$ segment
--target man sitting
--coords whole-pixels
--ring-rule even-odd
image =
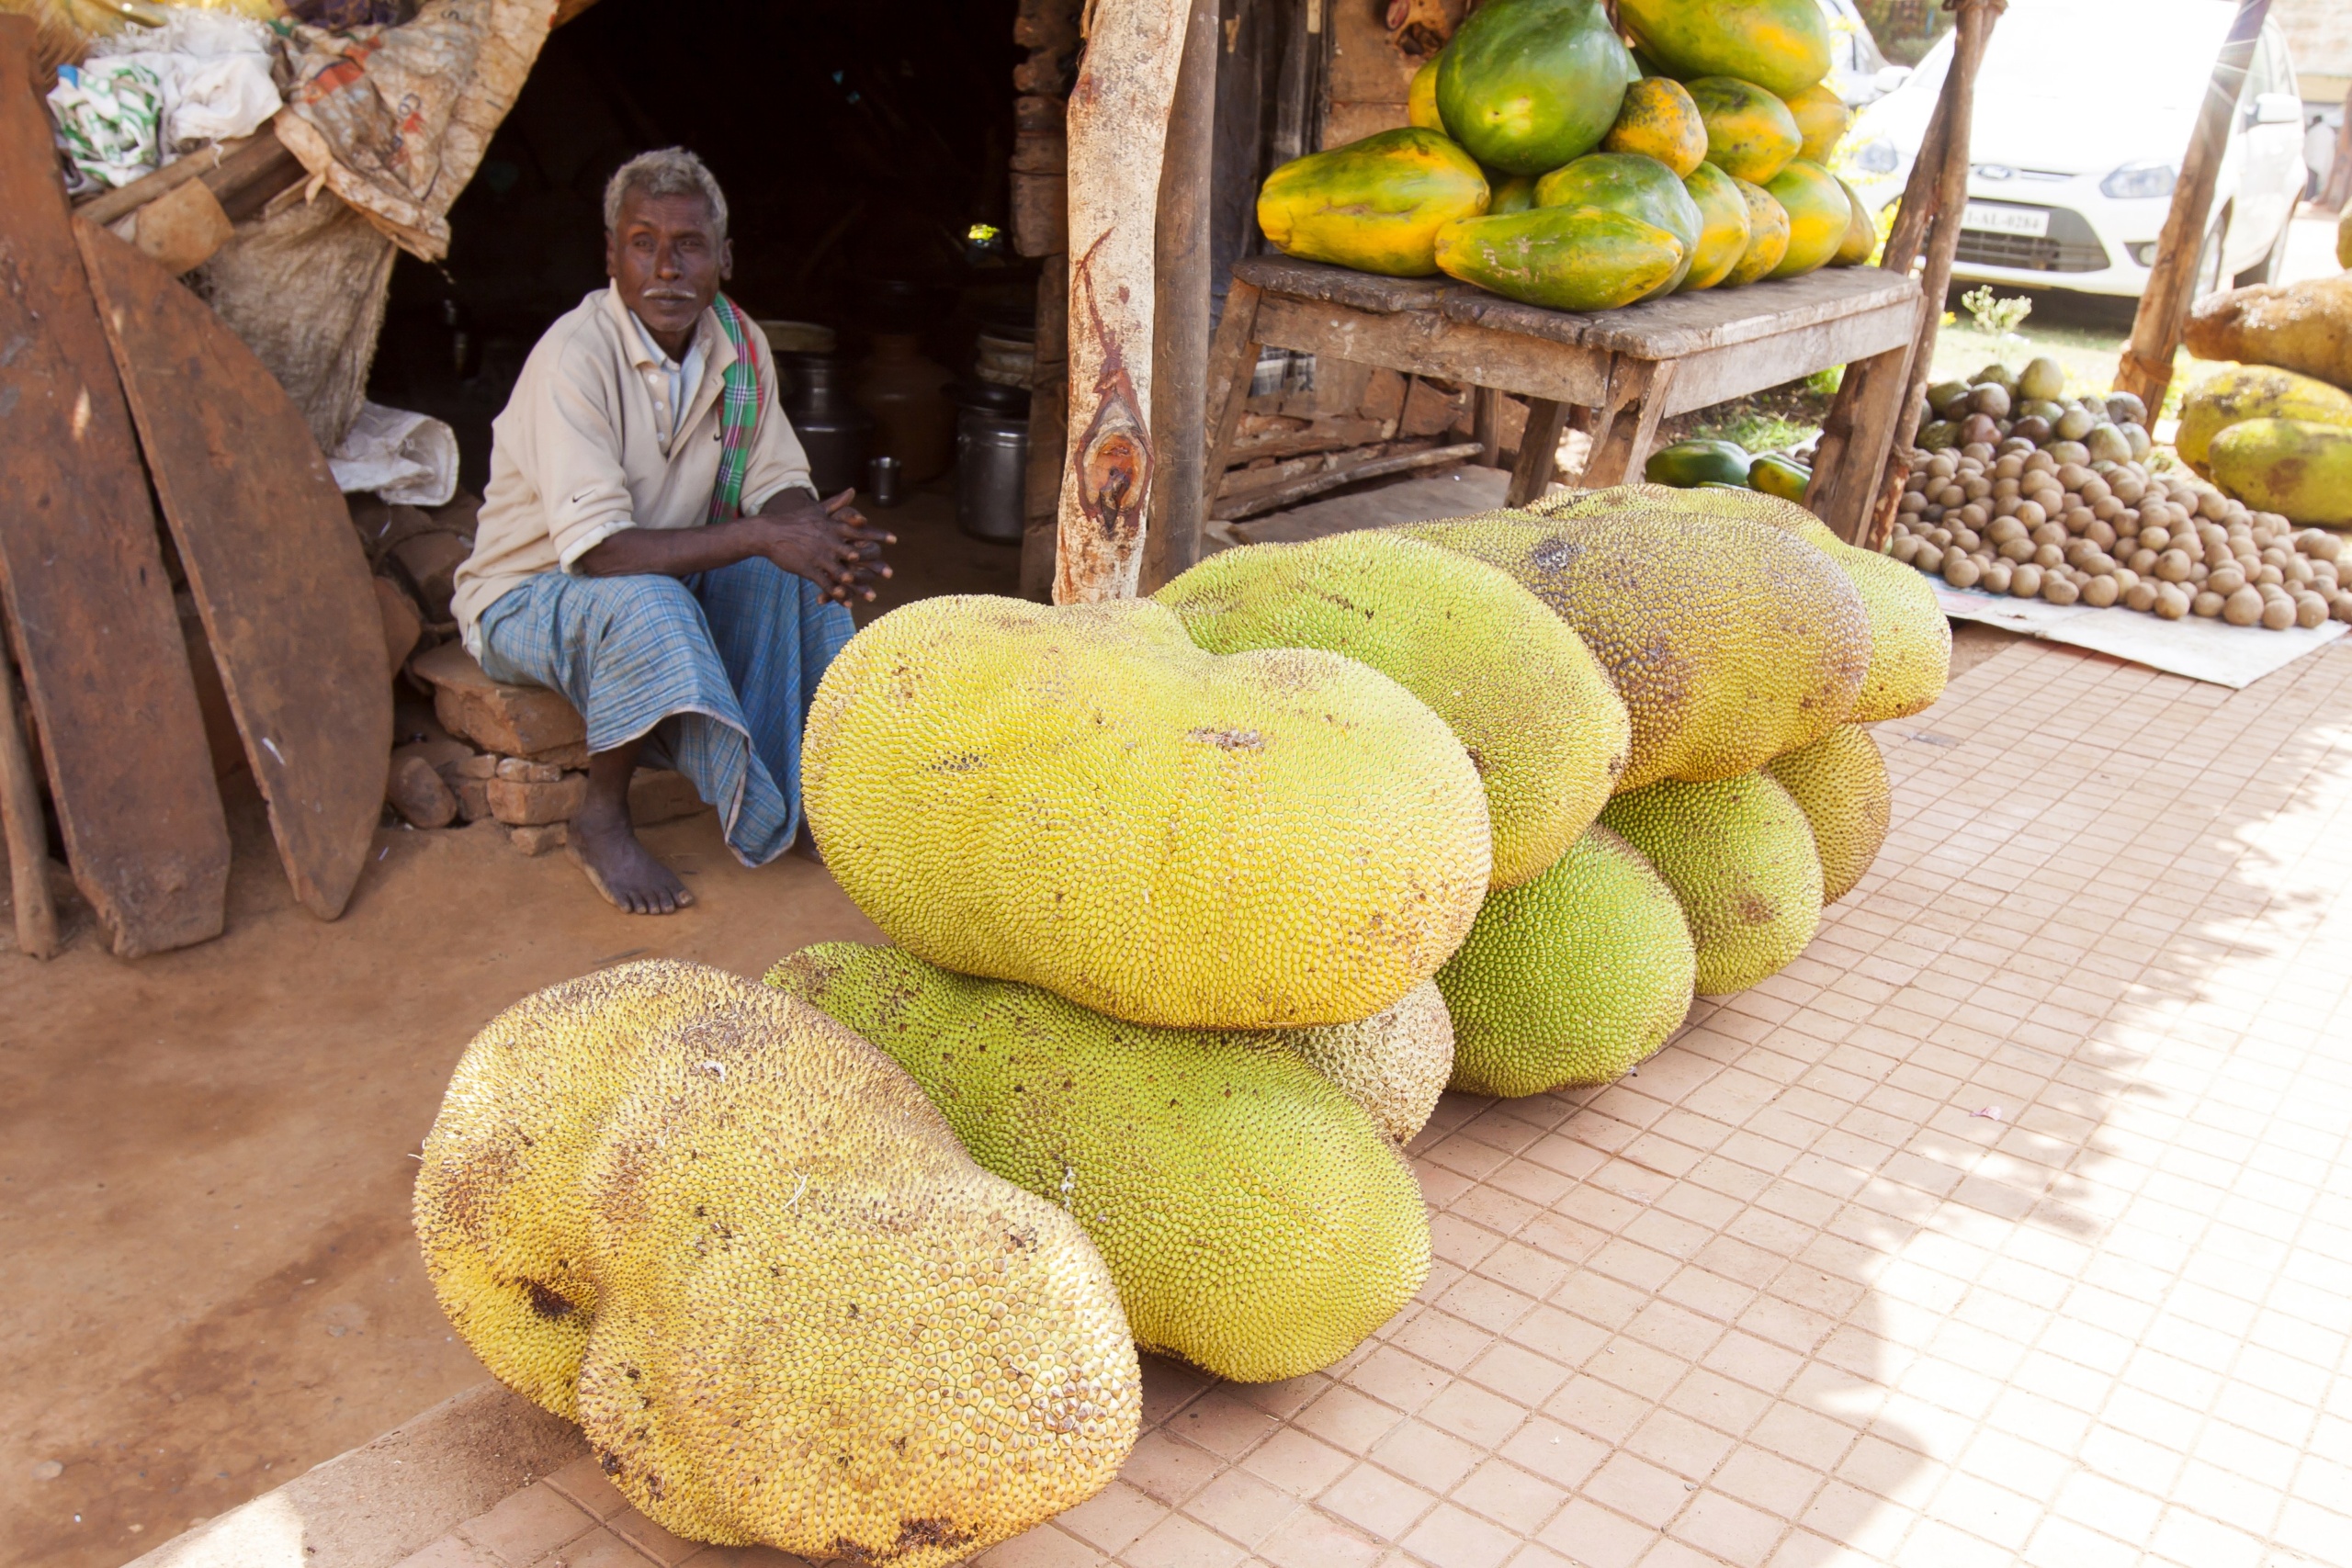
[[[765,864],[791,845],[799,827],[800,735],[819,678],[854,630],[846,601],[871,598],[888,535],[867,525],[844,493],[820,502],[803,450],[781,409],[769,354],[758,326],[718,290],[732,272],[726,199],[707,168],[691,152],[675,148],[637,156],[615,173],[604,194],[609,284],[556,321],[536,345],[493,431],[492,474],[472,554],[458,572],[454,607],[467,648],[493,679],[560,690],[585,717],[589,755],[587,801],[570,824],[569,846],[593,885],[622,910],[663,915],[693,902],[692,894],[636,840],[628,811],[628,783],[640,759],[678,768],[718,810],[727,843],[747,865]]]

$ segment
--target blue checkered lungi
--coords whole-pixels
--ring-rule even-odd
[[[727,843],[746,865],[764,864],[791,846],[799,821],[801,736],[819,679],[854,630],[849,612],[809,582],[764,559],[755,558],[681,579],[651,575],[601,577],[547,571],[502,595],[480,617],[481,665],[496,681],[543,685],[562,693],[584,717],[591,753],[647,737],[643,762],[673,767],[693,781],[704,801],[718,807]]]

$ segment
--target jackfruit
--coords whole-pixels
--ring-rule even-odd
[[[2184,331],[2184,344],[2195,358],[2279,367],[2352,391],[2352,271],[2289,284],[2251,286],[2208,295],[2193,307]]]
[[[1702,783],[1666,782],[1613,799],[1601,819],[1642,852],[1674,892],[1683,909],[1696,949],[1695,989],[1702,995],[1724,994],[1751,987],[1788,965],[1814,937],[1822,911],[1823,869],[1807,818],[1788,791],[1768,773],[1758,772],[1729,779]]]
[[[1499,567],[1567,620],[1614,681],[1632,719],[1632,757],[1618,787],[1621,794],[1666,778],[1702,780],[1737,776],[1825,733],[1847,716],[1861,689],[1871,657],[1867,612],[1849,578],[1819,551],[1767,525],[1657,507],[1566,520],[1501,512],[1412,526],[1404,531]]]
[[[2227,365],[2202,377],[2182,398],[2175,453],[2196,472],[2210,476],[2210,448],[2215,437],[2234,424],[2259,418],[2299,420],[2352,427],[2352,394],[2326,382],[2272,367]]]
[[[1672,891],[1632,846],[1606,827],[1595,826],[1546,873],[1521,887],[1491,892],[1467,941],[1437,977],[1456,1030],[1453,1089],[1480,1094],[1521,1098],[1566,1086],[1611,1082],[1655,1053],[1689,1012],[1695,975],[1695,952],[1683,912]]]
[[[1454,1062],[1454,1035],[1448,1009],[1435,981],[1424,981],[1393,1007],[1359,1022],[1272,1032],[1269,1038],[1291,1050],[1361,1104],[1382,1132],[1400,1146],[1408,1144],[1426,1124],[1451,1077]]]
[[[805,801],[815,839],[842,889],[888,936],[918,955],[964,973],[1035,983],[1113,1017],[1180,1028],[1277,1028],[1351,1021],[1384,1010],[1437,970],[1466,931],[1489,881],[1491,828],[1477,772],[1445,723],[1389,677],[1323,649],[1268,649],[1219,657],[1195,647],[1172,611],[1144,600],[1047,608],[1015,600],[969,596],[925,599],[886,615],[853,637],[822,678],[805,732]]]
[[[1775,496],[1722,490],[1683,490],[1637,484],[1553,497],[1532,503],[1530,510],[1554,517],[1602,515],[1628,507],[1659,507],[1747,519],[1780,527],[1826,553],[1850,579],[1864,605],[1870,626],[1870,662],[1861,690],[1846,718],[1849,723],[1871,723],[1914,715],[1931,705],[1941,694],[1951,672],[1951,626],[1925,576],[1890,557],[1847,544],[1803,505]]]
[[[450,1320],[495,1374],[547,1408],[578,1418],[616,1486],[647,1517],[690,1540],[928,1568],[959,1561],[1091,1496],[1116,1474],[1140,1427],[1140,1372],[1108,1267],[1067,1213],[978,1168],[911,1079],[874,1048],[815,1010],[752,982],[692,964],[658,960],[605,971],[530,997],[492,1021],[466,1051],[425,1146],[414,1212],[429,1274]]]
[[[1765,770],[1787,790],[1808,819],[1822,868],[1824,904],[1835,904],[1856,887],[1881,849],[1891,827],[1892,789],[1883,755],[1870,730],[1849,723],[1808,746],[1773,760]]]
[[[1136,1342],[1238,1382],[1268,1382],[1301,1375],[1335,1362],[1406,1304],[1429,1269],[1430,1235],[1419,1187],[1397,1150],[1353,1099],[1267,1034],[1188,1032],[1121,1023],[1036,987],[950,974],[898,949],[824,942],[778,964],[768,981],[817,1006],[889,1053],[926,1089],[982,1167],[1069,1210],[1107,1259]]]
[[[1492,567],[1391,531],[1340,534],[1307,543],[1251,546],[1220,552],[1179,576],[1153,597],[1177,613],[1196,644],[1218,655],[1270,648],[1317,648],[1358,660],[1395,679],[1450,725],[1483,780],[1493,832],[1491,885],[1508,887],[1527,881],[1555,861],[1598,815],[1625,765],[1630,728],[1614,688],[1577,634],[1522,587]]]

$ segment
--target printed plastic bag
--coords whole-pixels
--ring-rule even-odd
[[[133,59],[119,57],[91,62],[86,67],[61,66],[56,85],[47,95],[58,142],[69,163],[69,188],[74,195],[129,184],[156,168],[164,96],[155,71]]]

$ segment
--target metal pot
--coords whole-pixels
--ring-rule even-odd
[[[971,536],[1000,543],[1017,544],[1023,537],[1028,422],[1026,417],[967,404],[957,416],[956,516],[958,526]]]
[[[836,355],[782,351],[775,356],[784,378],[783,407],[808,458],[812,479],[820,495],[829,496],[859,484],[865,478],[867,453],[875,425],[873,417],[856,405],[848,396],[846,366]]]

